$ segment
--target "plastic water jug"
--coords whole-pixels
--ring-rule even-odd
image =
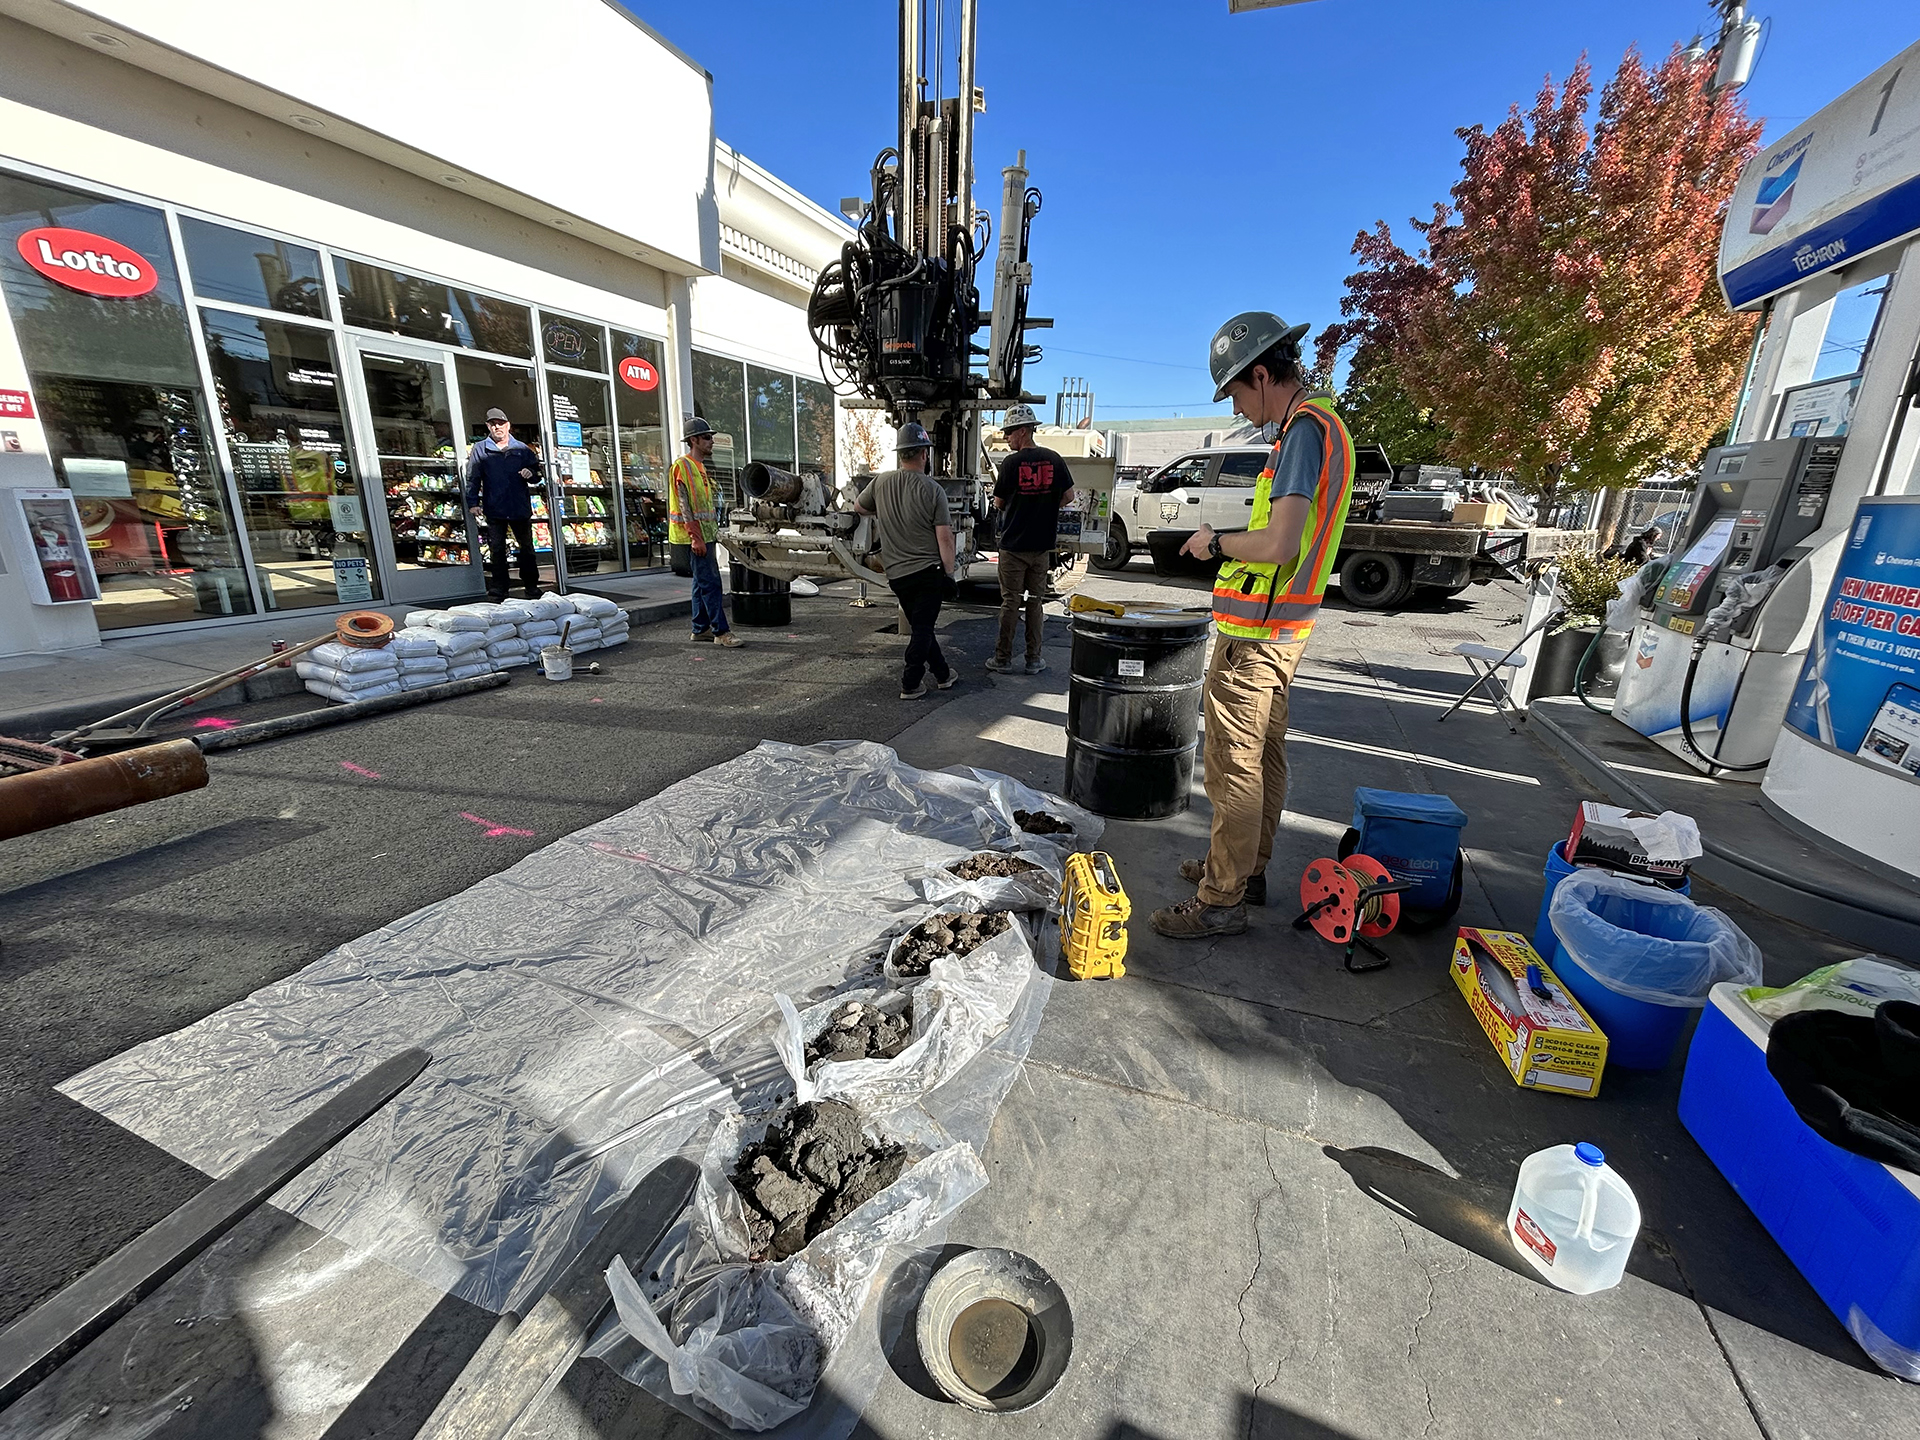
[[[1642,1220],[1638,1203],[1627,1183],[1607,1165],[1600,1148],[1585,1143],[1556,1146],[1535,1153],[1523,1161],[1507,1221],[1515,1249],[1554,1285],[1578,1295],[1613,1287],[1620,1281]]]

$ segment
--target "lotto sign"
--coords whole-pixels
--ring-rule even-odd
[[[646,359],[635,356],[622,360],[619,367],[620,379],[630,387],[639,391],[646,392],[654,390],[659,384],[659,373],[656,367]]]
[[[87,232],[57,226],[28,230],[16,241],[19,254],[33,270],[65,287],[86,294],[108,298],[132,298],[152,292],[158,283],[157,266],[121,243]]]

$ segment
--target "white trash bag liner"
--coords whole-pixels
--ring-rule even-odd
[[[927,901],[945,910],[968,911],[1050,911],[1057,906],[1063,879],[1062,853],[1051,845],[1040,849],[986,852],[1029,862],[1038,868],[1018,875],[964,880],[952,873],[952,866],[973,858],[970,854],[946,865],[924,868],[909,875]]]
[[[928,975],[907,991],[858,990],[833,997],[800,1012],[786,994],[775,996],[785,1022],[774,1041],[800,1102],[823,1099],[845,1102],[869,1116],[881,1116],[911,1104],[948,1081],[1004,1031],[1035,970],[1031,945],[1018,924],[961,958],[945,957],[935,960]],[[857,1001],[893,1014],[904,1003],[912,1006],[912,1040],[898,1055],[887,1059],[805,1062],[806,1045],[820,1036],[847,1005]]]
[[[909,1244],[939,1224],[988,1184],[986,1170],[970,1145],[950,1142],[924,1114],[866,1125],[867,1134],[901,1143],[915,1159],[898,1179],[784,1261],[750,1264],[745,1207],[730,1178],[740,1153],[790,1112],[786,1107],[755,1120],[737,1112],[722,1118],[704,1155],[693,1203],[648,1260],[643,1273],[660,1277],[643,1288],[624,1261],[616,1258],[607,1274],[617,1313],[584,1352],[590,1357],[608,1354],[630,1336],[663,1362],[671,1391],[740,1430],[769,1430],[806,1409],[833,1354],[852,1330],[891,1246]]]
[[[1577,964],[1598,983],[1627,998],[1673,1008],[1703,1008],[1714,984],[1730,981],[1753,987],[1762,979],[1762,956],[1757,946],[1720,910],[1701,906],[1662,885],[1603,870],[1583,867],[1558,884],[1548,912],[1553,932]]]

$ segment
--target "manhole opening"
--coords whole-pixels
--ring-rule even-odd
[[[1016,1394],[1032,1380],[1040,1360],[1040,1335],[1025,1310],[1003,1299],[990,1297],[971,1304],[954,1322],[948,1336],[949,1358],[956,1374],[969,1388],[990,1400],[1000,1400]]]

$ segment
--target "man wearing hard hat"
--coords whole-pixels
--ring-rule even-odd
[[[725,610],[716,549],[718,532],[715,492],[705,467],[712,458],[717,434],[706,419],[696,416],[686,421],[683,437],[688,451],[674,462],[669,474],[669,544],[688,547],[692,584],[692,640],[735,649],[744,643],[731,631]]]
[[[896,439],[897,469],[877,475],[856,498],[855,510],[877,518],[885,578],[899,602],[910,636],[904,657],[900,699],[911,700],[927,697],[929,673],[935,689],[949,690],[958,678],[939,647],[936,629],[942,601],[957,595],[955,540],[946,492],[928,472],[932,440],[924,426],[910,419],[899,427]]]
[[[1015,403],[1004,416],[1003,433],[1011,452],[999,465],[994,494],[998,520],[996,535],[1001,612],[994,654],[985,665],[989,671],[1013,672],[1013,643],[1023,610],[1026,624],[1024,674],[1038,675],[1048,668],[1042,656],[1044,609],[1052,553],[1057,547],[1058,514],[1061,501],[1073,489],[1073,479],[1062,455],[1035,442],[1038,419],[1030,406]]]
[[[1232,398],[1235,412],[1255,426],[1279,425],[1279,438],[1257,480],[1248,530],[1221,535],[1203,523],[1183,549],[1190,556],[1224,561],[1214,582],[1213,611],[1217,632],[1205,687],[1204,782],[1213,811],[1208,855],[1182,863],[1180,876],[1198,884],[1194,898],[1153,912],[1149,920],[1156,932],[1176,939],[1241,934],[1249,927],[1245,905],[1266,903],[1265,872],[1286,793],[1288,688],[1317,616],[1344,530],[1354,470],[1354,443],[1327,395],[1307,392],[1299,345],[1308,325],[1291,326],[1269,312],[1245,312],[1230,319],[1213,337],[1209,358],[1218,400]]]

